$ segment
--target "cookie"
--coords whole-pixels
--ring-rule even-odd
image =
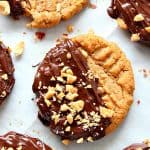
[[[9,51],[9,49],[5,47],[2,43],[1,41],[0,43],[0,104],[2,104],[2,103],[9,94],[11,91],[13,87],[15,82],[14,75],[13,76],[14,72],[14,68],[11,57]]]
[[[143,143],[139,143],[133,144],[123,149],[124,150],[150,150],[150,141],[148,140],[144,141]]]
[[[58,41],[57,45],[49,51],[39,67],[37,71],[33,85],[33,91],[36,95],[36,99],[39,110],[39,118],[45,125],[49,126],[52,132],[60,136],[64,144],[68,144],[69,141],[76,140],[77,143],[83,143],[84,140],[92,142],[93,141],[101,138],[115,129],[120,124],[127,114],[133,99],[134,83],[134,79],[132,69],[130,63],[124,54],[116,44],[107,41],[91,32],[87,34],[78,36],[72,39],[66,38],[62,40]]]
[[[150,10],[149,12],[150,6],[150,1],[148,0],[133,0],[135,1],[127,0],[112,0],[112,5],[109,7],[108,12],[111,17],[115,19],[117,19],[118,24],[122,29],[129,30],[132,35],[131,36],[131,40],[134,41],[139,41],[150,45]]]
[[[19,0],[21,1],[15,0],[9,0],[10,7],[11,9],[10,13],[14,18],[18,18],[19,16],[24,15],[29,17],[33,20],[31,22],[27,24],[27,27],[32,28],[49,28],[54,26],[58,24],[63,20],[67,20],[71,18],[76,14],[77,14],[88,5],[88,0],[50,0],[52,1],[46,0]]]
[[[13,132],[10,132],[2,136],[0,136],[0,149],[3,150],[52,150],[51,148],[38,139],[37,138],[33,138],[28,136]]]

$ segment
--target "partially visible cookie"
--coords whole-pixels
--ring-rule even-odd
[[[38,139],[36,138],[31,137],[17,133],[13,132],[8,132],[8,133],[2,136],[0,136],[0,150],[52,150],[51,148]]]
[[[2,43],[1,41],[0,43],[0,104],[2,103],[9,94],[11,91],[13,87],[15,82],[14,75],[13,76],[14,72],[14,68],[10,54],[8,48],[5,47]]]
[[[37,71],[33,85],[33,90],[36,95],[36,99],[39,110],[39,117],[44,124],[49,126],[52,132],[61,137],[64,144],[68,144],[72,140],[76,140],[77,143],[83,143],[84,140],[92,142],[103,137],[118,127],[127,114],[133,100],[134,80],[132,69],[129,61],[124,54],[116,44],[107,41],[97,36],[90,32],[89,34],[81,35],[71,39],[66,38],[59,41],[55,47],[50,50],[40,65]]]
[[[27,27],[32,28],[49,28],[54,26],[60,23],[61,20],[67,20],[74,16],[75,14],[79,13],[82,9],[86,7],[88,3],[88,0],[18,0],[9,0],[9,5],[10,3],[11,10],[10,14],[14,17],[17,18],[21,15],[24,15],[29,17],[33,20],[31,22],[27,24]]]
[[[143,143],[139,143],[133,144],[123,149],[124,150],[150,150],[150,141],[148,140],[144,141]]]
[[[135,1],[129,0],[112,0],[112,5],[109,7],[108,12],[111,17],[117,19],[118,24],[122,29],[129,30],[131,33],[131,40],[134,41],[140,41],[150,45],[150,7],[150,1],[148,0],[133,0]]]

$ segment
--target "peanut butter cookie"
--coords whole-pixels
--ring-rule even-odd
[[[29,17],[33,19],[32,20],[31,22],[27,24],[27,27],[32,28],[49,28],[54,26],[60,23],[61,20],[67,20],[74,16],[75,14],[79,13],[82,9],[86,7],[88,3],[88,0],[8,0],[8,1],[10,5],[10,15],[17,19],[20,15],[24,15]],[[4,7],[5,9],[6,5],[6,3]]]
[[[58,41],[57,45],[49,51],[43,61],[40,65],[37,71],[33,85],[33,90],[36,95],[37,104],[39,108],[39,117],[44,124],[49,126],[52,132],[60,136],[64,144],[68,144],[72,140],[76,140],[77,143],[83,143],[84,139],[86,141],[92,142],[103,137],[118,127],[127,114],[133,100],[134,80],[131,64],[124,54],[116,44],[107,41],[91,33],[87,34],[78,36],[71,39],[66,38],[62,40]]]

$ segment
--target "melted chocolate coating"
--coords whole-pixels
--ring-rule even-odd
[[[10,5],[11,10],[11,14],[10,15],[15,19],[19,19],[19,15],[20,16],[24,14],[24,10],[21,5],[21,0],[17,1],[19,0],[8,0],[8,1]]]
[[[122,150],[138,150],[136,149],[141,148],[143,150],[150,150],[150,147],[147,147],[149,146],[143,143],[139,144],[140,143],[136,144],[133,144],[128,147],[127,147]]]
[[[150,25],[150,0],[112,0],[112,4],[111,5],[108,9],[108,12],[111,17],[116,19],[117,18],[122,18],[124,20],[128,27],[128,29],[132,34],[139,33],[140,35],[140,41],[145,43],[150,44],[150,33],[145,30],[145,27],[149,27]],[[139,22],[135,22],[134,19],[135,16],[139,14],[142,14],[144,16],[144,20]]]
[[[98,78],[90,79],[85,75],[88,71],[89,69],[87,63],[87,61],[83,56],[79,50],[79,47],[80,46],[68,39],[66,39],[55,47],[50,50],[43,61],[40,65],[36,74],[33,86],[33,90],[37,97],[37,104],[40,110],[39,113],[39,117],[44,124],[50,126],[51,131],[56,134],[62,137],[62,139],[67,139],[74,140],[80,138],[88,139],[86,138],[91,137],[95,140],[105,136],[105,129],[109,126],[111,122],[110,118],[101,118],[101,121],[97,124],[99,125],[95,126],[89,127],[85,129],[82,124],[78,125],[75,119],[71,125],[67,123],[67,125],[64,125],[64,124],[66,120],[66,112],[60,114],[60,119],[58,123],[56,125],[52,119],[52,116],[53,112],[59,113],[60,108],[61,104],[56,100],[58,99],[52,99],[51,102],[52,104],[50,108],[44,103],[44,98],[43,96],[46,91],[44,90],[46,89],[39,89],[38,87],[40,80],[41,82],[43,87],[54,86],[59,82],[57,81],[50,81],[51,77],[53,77],[57,78],[60,74],[62,67],[61,65],[63,62],[64,66],[69,66],[77,78],[77,80],[73,85],[78,88],[78,95],[79,93],[78,99],[83,100],[85,104],[84,108],[82,112],[78,113],[82,116],[83,116],[83,111],[88,113],[94,111],[95,113],[99,113],[99,106],[103,105],[103,104],[100,93],[99,95],[97,90],[98,84]],[[86,85],[90,84],[92,88],[87,89],[82,85],[81,84],[83,81]],[[66,132],[64,128],[68,125],[72,127],[70,132]],[[68,100],[64,98],[62,102],[62,104],[68,104]],[[67,59],[67,53],[70,53],[72,57],[71,59]]]
[[[38,139],[34,138],[24,135],[13,132],[10,132],[2,136],[0,136],[0,149],[4,148],[5,146],[6,150],[8,148],[13,148],[15,150],[20,147],[21,147],[20,150],[52,150],[52,149]]]
[[[14,69],[12,61],[9,53],[7,48],[0,42],[0,104],[1,104],[11,91],[14,85],[15,81],[13,74],[14,73]],[[7,79],[3,79],[2,77],[5,73],[7,75]]]

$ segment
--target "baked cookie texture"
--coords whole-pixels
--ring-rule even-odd
[[[39,117],[43,123],[49,126],[52,132],[60,136],[64,144],[68,144],[72,140],[76,140],[77,143],[83,143],[84,140],[91,142],[101,138],[115,129],[124,119],[128,112],[133,100],[134,84],[134,78],[131,64],[119,47],[115,44],[107,41],[91,32],[71,39],[67,38],[59,41],[57,45],[48,52],[42,63],[40,65],[36,74],[33,86],[33,90],[36,95],[37,104],[39,108]]]
[[[108,128],[107,126],[106,133],[106,134],[112,132],[123,120],[127,114],[131,105],[133,100],[134,84],[134,77],[130,61],[126,58],[125,54],[122,51],[115,43],[109,42],[100,37],[97,36],[92,33],[88,33],[90,34],[84,35],[79,36],[73,39],[80,44],[83,49],[87,51],[90,56],[87,60],[88,64],[88,65],[92,71],[93,72],[99,76],[100,87],[101,87],[103,92],[102,97],[102,101],[105,103],[106,107],[114,112],[113,115],[111,119],[111,123]]]
[[[38,139],[36,138],[30,137],[26,135],[24,135],[14,132],[8,132],[8,133],[2,136],[0,136],[0,149],[3,150],[52,150],[51,148]]]
[[[0,44],[0,104],[2,104],[2,103],[10,93],[13,87],[15,82],[14,75],[14,70],[15,70],[13,65],[9,50],[1,41]]]
[[[137,42],[137,41],[142,42],[146,44],[150,45],[150,10],[149,12],[150,6],[150,1],[148,0],[133,0],[135,1],[127,0],[112,0],[112,3],[108,10],[109,15],[113,18],[116,19],[119,26],[121,28],[125,30],[130,30],[128,31],[132,34],[131,36],[131,40]]]
[[[21,0],[19,1],[21,4],[23,12],[24,10],[24,15],[28,16],[28,17],[32,18],[31,24],[30,22],[29,24],[28,22],[27,27],[32,28],[49,28],[54,26],[60,23],[61,20],[67,20],[74,16],[75,14],[79,13],[82,9],[86,7],[88,3],[88,0],[37,0]],[[13,17],[14,15],[13,14],[15,11],[18,12],[18,6],[16,10],[14,3],[15,4],[19,4],[17,0],[9,0],[10,5],[12,8],[11,10]],[[21,13],[20,15],[22,15],[22,11],[21,12],[19,7],[19,10]]]

